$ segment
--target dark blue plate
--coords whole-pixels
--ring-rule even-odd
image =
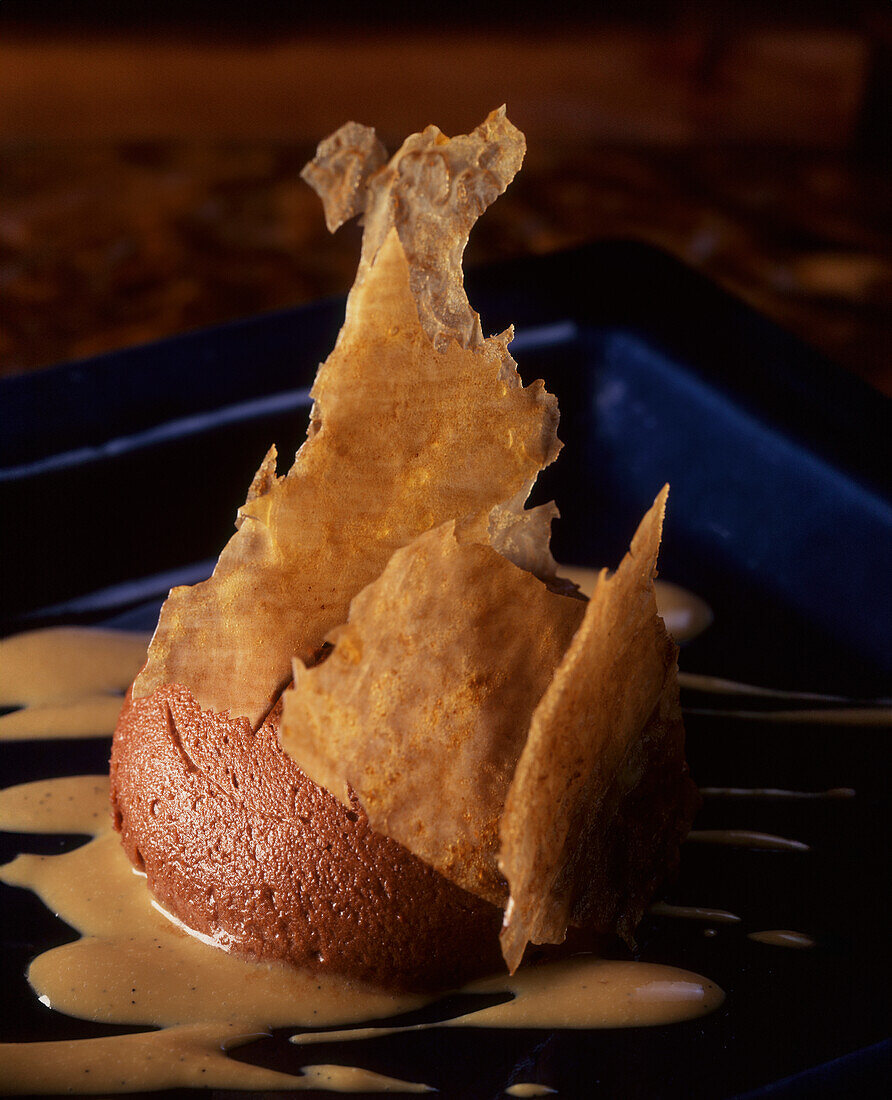
[[[717,613],[714,626],[684,651],[682,667],[750,682],[857,696],[890,695],[892,507],[887,494],[890,403],[682,265],[644,244],[612,242],[471,273],[468,293],[488,332],[516,324],[515,354],[526,382],[541,376],[560,400],[565,451],[537,486],[536,500],[556,498],[563,514],[553,540],[559,561],[615,565],[637,522],[665,480],[673,485],[660,572],[702,594]],[[723,1010],[699,1022],[643,1031],[524,1033],[431,1032],[325,1049],[325,1060],[358,1062],[390,1075],[435,1083],[446,1097],[494,1097],[515,1079],[542,1079],[566,1097],[727,1097],[762,1088],[758,1095],[878,1095],[889,1064],[886,974],[888,951],[882,898],[889,829],[881,812],[889,730],[763,723],[690,715],[689,754],[696,779],[708,786],[855,787],[858,797],[847,802],[707,802],[698,826],[751,828],[805,839],[814,849],[806,854],[687,848],[671,900],[732,909],[745,921],[708,940],[693,922],[648,921],[641,934],[643,956],[705,972],[730,994]],[[274,440],[285,465],[306,431],[311,380],[341,324],[342,300],[264,316],[0,383],[0,629],[5,632],[60,622],[101,622],[150,629],[169,586],[207,576],[260,459]],[[99,1029],[47,1013],[34,1002],[21,977],[27,955],[59,935],[59,926],[19,891],[3,890],[17,1037],[99,1034]],[[107,743],[3,745],[4,783],[105,766]],[[805,953],[768,947],[746,939],[749,929],[790,927],[813,933],[820,946]],[[303,1054],[277,1038],[239,1055],[294,1070]],[[37,845],[35,838],[3,838],[3,853]]]

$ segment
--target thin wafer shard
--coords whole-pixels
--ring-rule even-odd
[[[519,965],[527,943],[561,943],[570,924],[619,933],[629,941],[656,887],[676,860],[680,842],[689,827],[699,798],[684,761],[684,732],[678,698],[676,648],[657,612],[653,584],[668,486],[643,519],[627,555],[614,575],[602,572],[586,610],[585,617],[532,718],[529,735],[509,789],[501,825],[500,867],[511,889],[502,932],[502,951],[512,972]]]

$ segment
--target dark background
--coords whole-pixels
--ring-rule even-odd
[[[588,4],[370,5],[335,0],[327,4],[141,3],[2,0],[0,18],[0,374],[17,373],[344,291],[351,283],[359,244],[354,226],[328,239],[316,198],[297,176],[317,141],[350,117],[375,126],[390,148],[431,121],[448,133],[466,132],[502,101],[530,141],[525,171],[474,232],[468,264],[546,253],[607,237],[634,237],[658,244],[726,286],[877,387],[892,392],[888,355],[891,278],[886,141],[892,19],[886,3],[776,3],[690,0]]]

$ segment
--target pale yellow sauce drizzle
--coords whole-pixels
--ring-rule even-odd
[[[700,787],[700,794],[706,798],[749,798],[786,801],[805,800],[825,800],[850,799],[855,797],[856,791],[851,788],[834,788],[818,792],[812,792],[770,788],[705,787]]]
[[[109,780],[107,775],[83,775],[54,779],[50,781],[40,780],[0,790],[0,830],[34,833],[68,833],[95,836],[111,828],[109,797]]]
[[[258,1037],[235,1025],[207,1025],[197,1024],[127,1035],[74,1041],[0,1044],[0,1067],[3,1073],[3,1091],[26,1095],[58,1092],[119,1094],[183,1087],[258,1090],[419,1093],[433,1091],[428,1085],[398,1080],[354,1067],[319,1064],[305,1067],[299,1077],[236,1061],[225,1053]]]
[[[892,700],[874,699],[857,706],[843,707],[811,708],[803,710],[747,711],[706,708],[685,708],[685,713],[718,717],[738,717],[752,721],[837,724],[857,726],[892,726]],[[679,643],[691,640],[705,631],[713,621],[712,611],[701,597],[671,582],[656,580],[655,585],[658,610],[671,634]],[[712,694],[721,694],[813,703],[840,704],[857,702],[849,697],[767,688],[724,678],[679,671],[678,676],[680,687]],[[558,569],[560,576],[574,582],[586,596],[591,596],[600,571],[589,567],[560,565]]]
[[[45,738],[83,738],[112,735],[122,703],[121,697],[145,662],[149,635],[83,628],[48,628],[0,639],[0,706],[22,708],[0,717],[0,740],[25,740]]]
[[[22,855],[0,869],[2,881],[34,890],[53,912],[84,936],[37,957],[29,970],[29,980],[43,1001],[68,1014],[87,1019],[166,1026],[215,1022],[252,1029],[306,1022],[344,1023],[368,1018],[369,1014],[386,1016],[420,1006],[426,998],[390,994],[335,979],[321,979],[283,965],[250,963],[210,948],[173,926],[153,909],[144,881],[134,874],[110,822],[107,779],[87,776],[34,782],[0,792],[0,828],[44,832],[74,831],[94,833],[94,840],[65,854],[52,856]],[[82,982],[72,984],[71,975],[101,970],[102,991]]]
[[[668,630],[678,642],[688,641],[699,635],[711,625],[713,618],[711,609],[699,596],[671,582],[657,580],[655,584],[658,611],[663,618]],[[599,570],[588,567],[559,565],[558,570],[560,576],[575,583],[586,596],[591,596],[599,575]]]
[[[718,986],[698,975],[661,964],[607,959],[586,955],[520,970],[513,976],[503,975],[469,984],[464,992],[488,994],[512,993],[512,1000],[447,1020],[413,1025],[358,1028],[352,1030],[300,1033],[292,1037],[292,1042],[301,1045],[374,1038],[392,1034],[447,1028],[487,1028],[580,1029],[654,1026],[703,1016],[720,1006],[725,996]]]
[[[793,701],[824,703],[851,703],[856,701],[850,697],[836,695],[769,688],[712,676],[687,672],[679,672],[679,682],[682,687],[711,694],[724,694]],[[892,706],[892,701],[885,699],[877,699],[868,701],[878,706]]]
[[[676,905],[661,901],[651,905],[648,911],[651,916],[696,920],[718,923],[739,923],[741,919],[738,915],[725,910],[712,908]]]
[[[800,841],[751,830],[731,829],[717,829],[713,830],[692,830],[687,837],[688,842],[780,851],[791,851],[804,852],[810,850],[808,845]]]
[[[815,941],[806,934],[790,930],[768,930],[749,933],[748,938],[757,942],[777,946],[798,949],[807,949],[815,946]]]

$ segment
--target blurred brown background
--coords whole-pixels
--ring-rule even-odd
[[[431,121],[448,133],[465,132],[503,101],[529,141],[525,171],[475,229],[468,263],[549,251],[607,236],[631,236],[658,243],[708,274],[879,388],[892,393],[889,302],[892,295],[887,158],[892,8],[880,2],[762,3],[758,0],[482,5],[476,15],[375,9],[334,0],[308,19],[298,4],[163,3],[140,4],[3,1],[0,20],[0,375],[20,372],[347,290],[358,256],[358,230],[352,225],[328,239],[317,199],[297,176],[318,140],[350,117],[375,126],[389,148]]]

